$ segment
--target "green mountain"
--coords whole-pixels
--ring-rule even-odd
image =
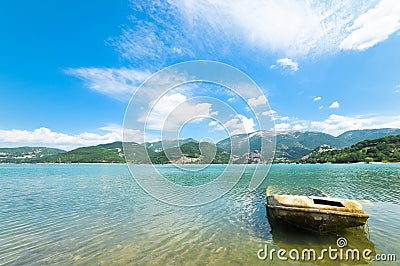
[[[278,133],[276,142],[277,144],[275,158],[276,161],[283,161],[288,160],[290,161],[300,159],[300,158],[316,148],[323,145],[328,145],[332,147],[340,148],[348,146],[347,142],[340,140],[331,135],[325,133],[319,132],[307,132],[295,131],[293,132]]]
[[[122,142],[115,142],[108,144],[103,144],[95,146],[83,147],[79,148],[60,154],[48,157],[43,161],[49,163],[124,163],[125,161],[122,148]]]
[[[153,163],[163,164],[168,163],[174,163],[183,164],[187,163],[202,164],[206,164],[210,163],[215,164],[225,164],[229,163],[230,154],[222,149],[215,146],[214,144],[206,142],[198,142],[191,140],[179,146],[181,147],[174,147],[161,151],[155,153],[151,159]]]
[[[315,148],[325,144],[331,146],[340,148],[348,146],[348,143],[333,136],[325,133],[317,132],[287,131],[289,132],[278,132],[276,135],[276,145],[275,162],[282,162],[300,159],[303,156],[307,154]],[[272,137],[270,133],[264,131],[252,132],[254,133],[236,135],[218,142],[217,146],[228,152],[231,152],[231,144],[233,148],[234,146],[233,155],[241,156],[248,151],[248,147],[250,147],[250,152],[261,150],[261,142],[264,145],[273,145],[272,141]]]
[[[347,131],[338,136],[337,138],[350,144],[349,145],[349,146],[357,143],[367,139],[375,139],[387,136],[400,134],[400,129],[388,128],[382,128],[380,129],[371,129],[357,130],[353,130]]]
[[[128,163],[142,164],[153,163],[159,164],[174,163],[229,163],[230,154],[218,148],[213,144],[205,142],[200,143],[191,139],[184,139],[182,140],[168,140],[163,144],[160,142],[140,144],[136,143],[127,143],[117,142],[106,144],[102,144],[95,146],[83,147],[45,158],[43,162],[52,163],[125,163],[125,159],[123,151],[126,151]],[[170,147],[163,151],[163,147]]]
[[[154,142],[146,143],[146,148],[155,152],[159,152],[163,150],[171,148],[180,146],[186,143],[193,142],[197,142],[197,141],[191,138],[186,138],[188,139],[171,139],[167,140],[159,141]]]
[[[249,134],[237,134],[239,135],[234,135],[218,142],[216,145],[220,148],[230,153],[232,153],[231,149],[231,145],[236,145],[236,147],[240,146],[244,139],[249,137]],[[237,155],[241,155],[239,154],[234,154]]]
[[[347,148],[336,150],[328,149],[322,152],[312,153],[299,162],[306,163],[342,163],[371,162],[400,162],[400,135],[394,135],[381,138],[362,141]]]
[[[66,151],[60,149],[43,147],[18,147],[16,148],[0,148],[0,163],[34,163],[41,162],[45,159],[51,156],[63,153]]]
[[[179,149],[178,147],[185,149],[184,145],[192,142],[199,143],[191,138],[187,139],[176,139],[160,141],[142,144],[138,144],[124,145],[124,151],[126,151],[126,158],[129,163],[140,164],[147,164],[151,163],[158,164],[163,164],[170,163],[170,161],[167,157],[165,151],[167,151],[167,154],[171,154],[174,155],[174,160],[177,160],[176,156],[177,156]]]
[[[191,138],[167,140],[141,144],[116,142],[94,146],[82,147],[68,152],[58,149],[39,147],[1,148],[0,153],[0,163],[121,163],[125,162],[124,150],[128,163],[142,164],[155,163],[159,164],[172,163],[228,163],[231,156],[234,163],[265,163],[267,158],[259,153],[262,146],[276,147],[274,162],[288,162],[301,160],[306,155],[308,162],[331,162],[333,158],[319,159],[320,154],[328,157],[329,153],[325,153],[325,147],[336,156],[336,150],[351,146],[357,140],[364,140],[378,136],[396,133],[400,134],[400,129],[370,129],[366,130],[355,130],[346,132],[337,137],[319,132],[306,132],[298,131],[276,132],[276,145],[270,132],[259,131],[248,134],[239,134],[223,140],[215,145],[207,142],[199,142]],[[370,157],[376,161],[383,160],[395,160],[388,155],[383,155],[380,150],[374,154],[370,152],[367,157]],[[358,157],[349,159],[336,157],[335,161],[358,161]],[[216,154],[215,158],[211,159],[211,154]]]

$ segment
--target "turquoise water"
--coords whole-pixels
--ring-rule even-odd
[[[315,187],[323,190],[331,196],[360,200],[369,216],[369,236],[355,232],[345,233],[350,246],[373,249],[375,253],[397,254],[397,264],[400,260],[400,181],[400,165],[273,165],[266,179],[257,191],[249,191],[247,187],[252,173],[251,166],[233,189],[221,198],[211,203],[196,207],[178,207],[160,202],[144,192],[133,180],[126,165],[97,165],[0,165],[0,264],[21,265],[126,265],[265,265],[286,264],[305,265],[305,262],[259,260],[256,253],[267,244],[271,247],[282,248],[335,246],[337,235],[317,236],[299,232],[289,228],[272,228],[266,217],[264,189],[269,185],[298,185]],[[209,166],[203,173],[190,174],[171,166],[158,166],[158,170],[172,180],[178,180],[183,184],[196,184],[213,179],[225,168],[220,165]],[[340,265],[338,261],[322,261],[318,264]],[[395,265],[396,262],[372,262],[377,265]],[[134,166],[134,171],[145,171],[143,166]]]

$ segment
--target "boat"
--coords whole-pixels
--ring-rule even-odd
[[[363,208],[357,201],[353,200],[337,198],[332,198],[323,193],[311,193],[315,195],[296,195],[301,193],[289,194],[277,194],[272,192],[273,190],[269,187],[267,190],[267,196],[266,205],[268,217],[270,220],[282,221],[309,231],[324,233],[325,232],[337,232],[347,228],[364,226],[370,216],[365,213]],[[317,190],[310,190],[313,192],[319,191]]]

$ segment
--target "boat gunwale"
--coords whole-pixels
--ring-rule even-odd
[[[283,206],[273,206],[266,204],[267,209],[268,208],[275,209],[279,209],[283,210],[292,211],[304,212],[320,214],[330,214],[334,215],[347,216],[359,218],[369,218],[369,215],[365,213],[344,212],[340,211],[330,210],[324,210],[313,208],[308,207],[306,208],[295,207]]]

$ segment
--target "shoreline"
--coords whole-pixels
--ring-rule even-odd
[[[283,163],[261,164],[231,164],[234,165],[365,165],[363,164],[368,165],[368,164],[375,165],[383,165],[396,164],[394,165],[400,164],[400,162],[373,162],[367,163],[363,162],[351,163],[303,163],[289,162],[287,163]],[[20,163],[15,162],[11,163],[0,163],[0,165],[124,165],[129,163],[123,163],[103,162],[96,162],[90,163],[92,162],[74,163],[36,163],[22,162]],[[135,165],[230,165],[228,164],[171,164],[148,164],[132,163]]]

